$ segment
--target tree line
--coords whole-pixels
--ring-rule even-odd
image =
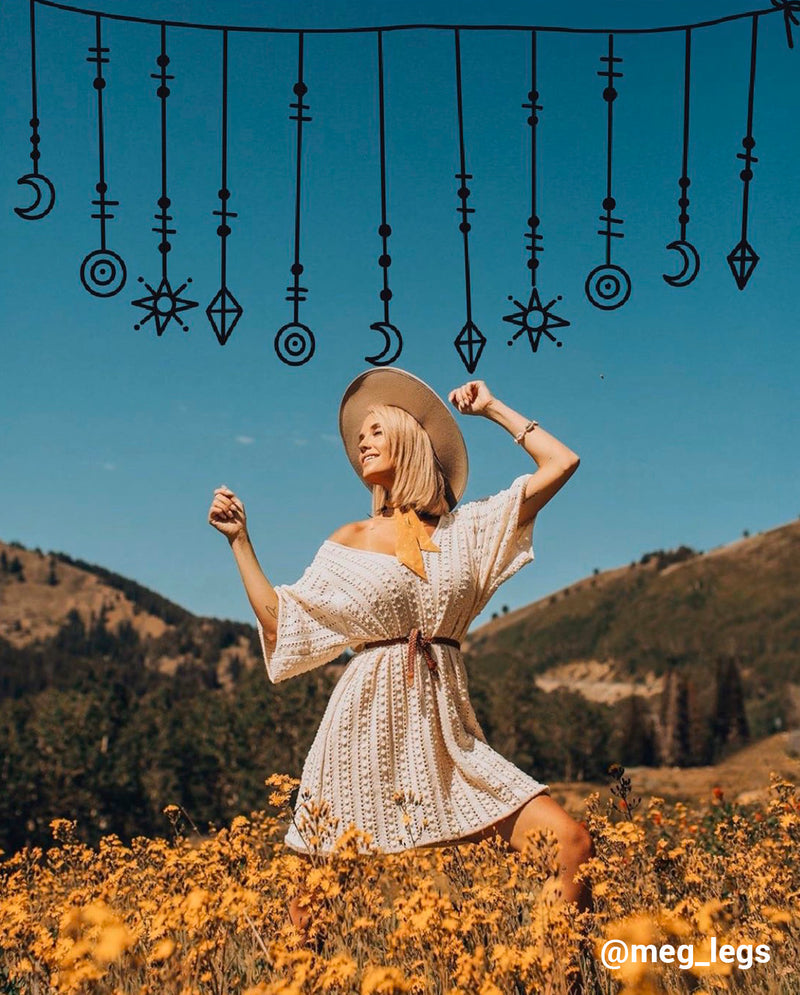
[[[0,848],[10,853],[27,843],[49,845],[49,822],[58,816],[77,819],[81,835],[90,843],[113,831],[126,841],[137,835],[164,835],[169,828],[162,810],[169,804],[179,804],[201,829],[266,806],[265,778],[277,771],[297,777],[338,677],[326,667],[274,686],[263,669],[234,656],[231,687],[222,687],[217,670],[221,648],[232,646],[243,631],[250,640],[248,656],[261,660],[257,636],[251,626],[208,620],[182,621],[157,640],[142,638],[128,621],[109,629],[104,612],[86,624],[74,609],[51,639],[20,649],[0,638]],[[470,674],[470,695],[489,745],[539,780],[603,780],[610,763],[702,762],[749,735],[739,665],[730,660],[717,668],[715,705],[710,716],[701,715],[688,678],[677,670],[667,681],[658,713],[652,716],[638,697],[612,707],[592,702],[569,690],[546,693],[537,688],[529,670],[519,665],[507,669],[500,680],[479,669]],[[186,658],[171,675],[154,666],[159,655],[178,653]]]

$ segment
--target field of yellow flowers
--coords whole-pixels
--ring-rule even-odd
[[[638,808],[622,769],[617,768],[613,798],[587,797],[583,819],[595,839],[596,855],[584,868],[594,893],[594,911],[582,913],[555,900],[547,883],[557,865],[554,839],[532,833],[525,853],[510,852],[499,839],[457,847],[413,849],[420,799],[395,798],[406,810],[410,849],[398,854],[362,854],[370,839],[352,828],[341,835],[334,854],[305,860],[282,844],[295,780],[278,774],[268,779],[272,812],[256,812],[202,838],[184,834],[178,811],[172,806],[173,840],[136,838],[128,845],[109,835],[94,849],[78,841],[74,823],[58,819],[52,825],[55,847],[26,849],[0,862],[0,994],[71,993],[98,995],[396,995],[523,995],[527,993],[614,995],[733,992],[796,995],[800,985],[800,794],[794,785],[772,774],[769,801],[748,807],[728,803],[719,790],[697,809],[652,798]],[[611,937],[630,943],[692,947],[695,961],[711,960],[709,967],[639,961],[608,970],[601,963],[602,944]],[[767,944],[770,960],[747,967],[708,957],[712,938],[718,947]],[[303,881],[313,918],[308,939],[289,922],[286,904]],[[311,830],[324,812],[307,805]]]

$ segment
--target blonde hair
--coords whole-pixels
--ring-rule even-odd
[[[379,420],[384,431],[388,446],[388,453],[394,465],[395,473],[394,482],[390,494],[381,484],[372,485],[372,515],[378,515],[390,502],[393,506],[414,508],[418,512],[423,512],[433,515],[443,515],[449,511],[445,478],[428,434],[419,422],[404,409],[391,405],[375,404],[367,410]]]

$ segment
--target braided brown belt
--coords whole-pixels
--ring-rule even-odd
[[[403,636],[382,640],[367,642],[361,646],[360,651],[377,647],[401,644],[407,644],[407,672],[409,685],[413,684],[414,674],[414,664],[417,653],[421,654],[425,660],[432,675],[438,678],[437,662],[431,651],[432,644],[441,644],[460,649],[461,645],[459,641],[446,637],[434,636],[429,639],[425,637],[420,629],[413,628],[407,637]]]

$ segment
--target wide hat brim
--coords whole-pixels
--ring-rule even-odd
[[[445,478],[448,505],[452,510],[465,491],[468,474],[467,448],[457,422],[445,403],[428,384],[414,375],[398,368],[369,369],[356,377],[346,389],[341,402],[339,414],[339,429],[349,459],[355,471],[364,484],[371,490],[371,486],[362,476],[358,438],[361,427],[370,407],[377,404],[393,405],[403,409],[413,416],[427,432]]]

